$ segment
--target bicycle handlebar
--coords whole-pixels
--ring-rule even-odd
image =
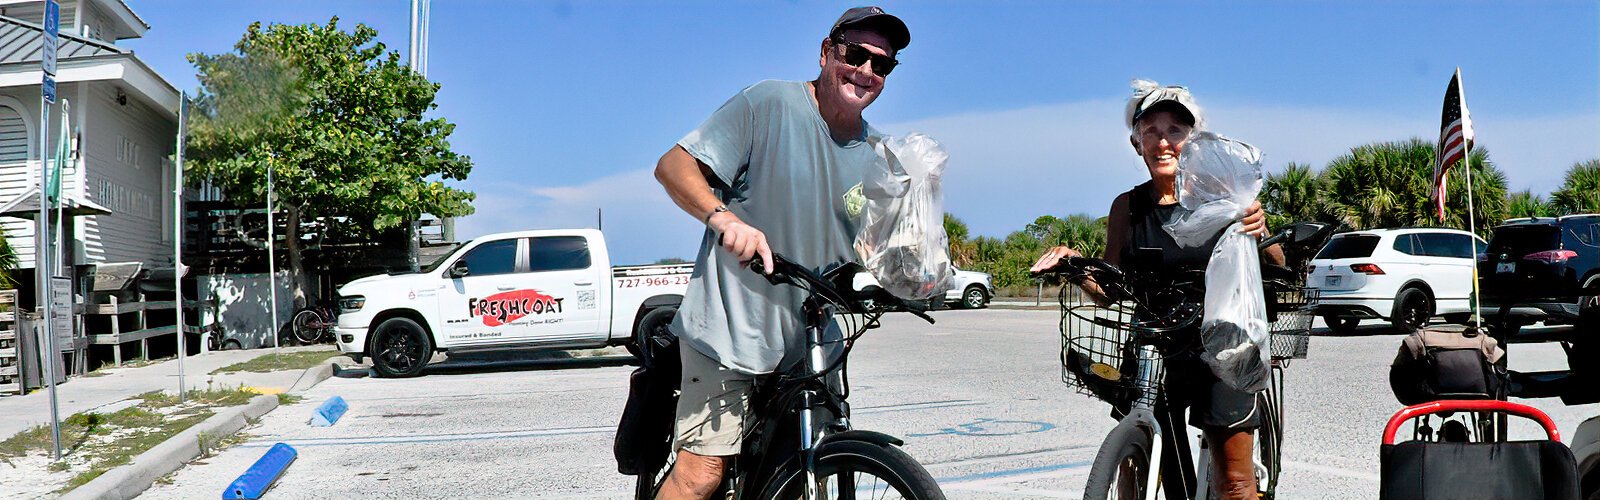
[[[760,259],[750,261],[750,268],[775,285],[788,284],[800,287],[852,312],[877,312],[865,310],[864,302],[881,303],[890,306],[881,310],[901,310],[912,314],[932,324],[936,321],[926,313],[927,307],[919,303],[898,298],[878,285],[870,285],[861,290],[854,290],[850,282],[859,270],[857,265],[851,264],[829,273],[834,278],[833,282],[794,262],[777,253],[772,254],[774,268],[768,272]]]

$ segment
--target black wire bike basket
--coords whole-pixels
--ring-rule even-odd
[[[1306,359],[1309,349],[1309,342],[1314,316],[1311,309],[1319,294],[1319,289],[1297,286],[1269,293],[1267,307],[1270,325],[1271,356],[1275,360]]]
[[[1060,328],[1061,342],[1062,381],[1080,393],[1097,398],[1122,408],[1141,394],[1158,392],[1163,376],[1161,362],[1144,368],[1157,371],[1140,378],[1139,349],[1140,345],[1154,345],[1166,340],[1164,334],[1194,322],[1199,317],[1199,307],[1189,306],[1160,320],[1149,320],[1149,315],[1135,301],[1127,300],[1101,305],[1075,284],[1065,284],[1061,289],[1059,299],[1061,310]]]

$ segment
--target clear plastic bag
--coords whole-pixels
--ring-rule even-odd
[[[885,290],[903,299],[922,300],[944,293],[953,274],[943,222],[943,203],[940,179],[949,156],[938,142],[923,134],[913,133],[902,137],[887,137],[871,139],[881,161],[867,173],[863,182],[863,193],[868,200],[860,216],[860,227],[854,245],[863,265]]]
[[[1223,232],[1212,252],[1206,271],[1206,291],[1201,336],[1205,351],[1202,357],[1219,379],[1231,387],[1248,392],[1265,390],[1270,360],[1270,340],[1255,237],[1240,232],[1239,218],[1257,197],[1262,187],[1261,154],[1254,146],[1207,132],[1197,132],[1190,138],[1181,155],[1176,182],[1177,195],[1184,211],[1164,226],[1179,244],[1192,247],[1201,245],[1219,232]]]

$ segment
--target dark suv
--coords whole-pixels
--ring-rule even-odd
[[[1596,295],[1600,293],[1600,213],[1549,218],[1512,219],[1494,229],[1485,254],[1479,255],[1479,272],[1484,316],[1491,326],[1506,334],[1514,333],[1522,326],[1540,322],[1555,324],[1597,323],[1600,318],[1600,308]]]

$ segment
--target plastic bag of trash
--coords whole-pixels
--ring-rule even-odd
[[[1164,227],[1181,246],[1199,246],[1222,231],[1207,265],[1201,338],[1205,351],[1201,356],[1220,380],[1236,389],[1253,392],[1265,389],[1270,363],[1270,339],[1259,265],[1259,254],[1254,236],[1241,233],[1238,220],[1257,197],[1263,185],[1259,150],[1248,144],[1206,132],[1197,132],[1189,140],[1180,158],[1176,186],[1179,202],[1184,210]]]
[[[868,171],[862,185],[867,202],[860,215],[860,227],[854,245],[861,262],[885,290],[903,299],[922,300],[944,293],[953,274],[943,223],[943,204],[940,180],[949,156],[936,140],[918,132],[901,137],[870,138],[881,159],[876,166]]]

